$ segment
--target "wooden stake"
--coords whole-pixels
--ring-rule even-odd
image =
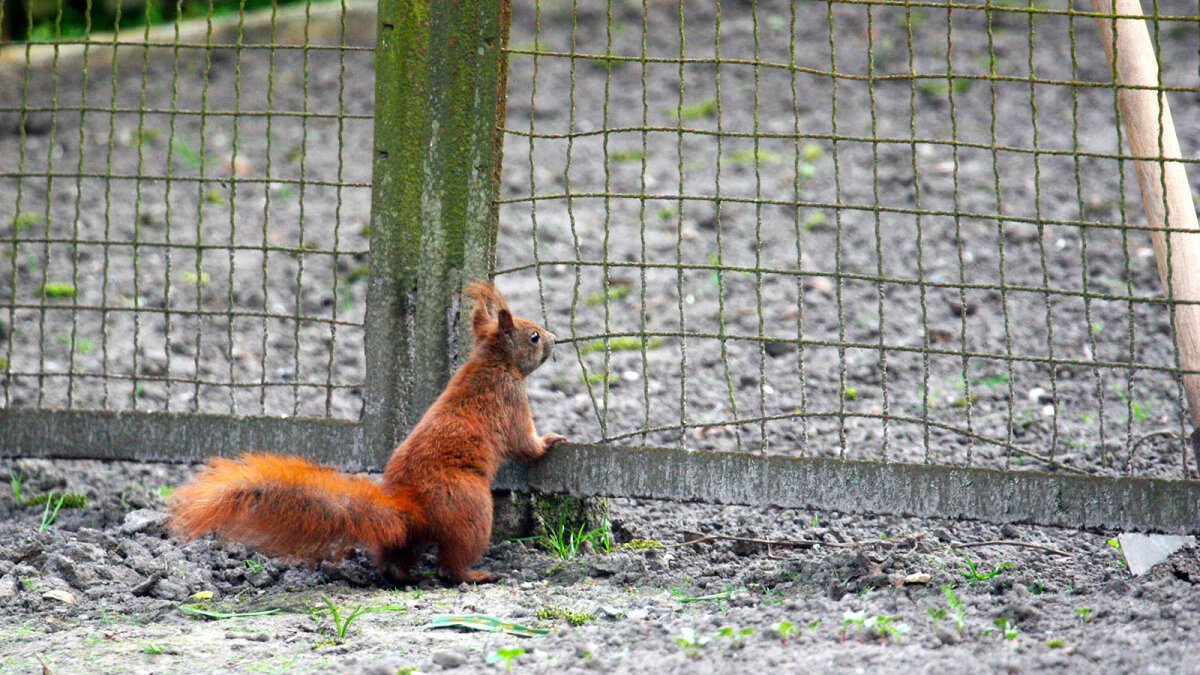
[[[1166,157],[1162,160],[1135,160],[1134,165],[1144,205],[1160,278],[1171,299],[1178,303],[1200,303],[1200,227],[1184,165],[1168,159],[1182,158],[1179,144],[1165,92],[1154,89],[1129,89],[1125,86],[1160,88],[1159,72],[1152,42],[1143,19],[1099,17],[1100,36],[1119,89],[1117,97],[1126,139],[1134,157]],[[1200,304],[1174,304],[1175,341],[1180,367],[1185,370],[1200,370]],[[1200,471],[1200,373],[1182,375],[1193,429],[1191,440]],[[1139,0],[1092,0],[1093,9],[1098,13],[1123,16],[1144,16]],[[1176,231],[1163,232],[1163,226]]]

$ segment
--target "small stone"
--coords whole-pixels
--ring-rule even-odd
[[[957,644],[962,641],[962,637],[958,632],[947,626],[939,626],[935,634],[936,637],[942,644],[949,645]]]
[[[765,343],[764,348],[766,353],[772,357],[780,357],[794,352],[798,349],[796,343],[792,342],[771,341]]]
[[[166,513],[152,509],[138,509],[127,514],[122,525],[119,529],[122,534],[134,534],[163,526],[168,521],[169,517]]]
[[[184,600],[188,595],[187,591],[182,585],[167,579],[161,579],[154,588],[153,594],[157,597],[169,600]]]
[[[15,576],[10,574],[0,577],[0,604],[6,603],[16,597],[20,589],[19,583]]]
[[[74,595],[67,591],[60,589],[53,589],[45,592],[41,595],[45,599],[50,599],[65,603],[66,604],[75,604],[75,599]]]
[[[930,582],[932,578],[930,574],[926,573],[913,573],[906,575],[903,579],[903,584],[907,585],[910,584],[926,584]]]
[[[433,662],[445,669],[457,668],[463,666],[466,662],[466,657],[462,653],[453,651],[440,651],[434,653],[432,657]]]

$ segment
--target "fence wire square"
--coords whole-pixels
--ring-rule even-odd
[[[498,263],[501,284],[526,308],[573,338],[549,383],[532,382],[534,399],[569,401],[547,424],[578,439],[880,460],[1169,477],[1188,476],[1183,403],[1169,301],[1164,299],[1096,19],[1089,3],[835,1],[702,3],[610,0],[607,4],[527,0],[515,4],[510,45],[509,95]],[[1150,28],[1186,157],[1196,156],[1199,31],[1196,16],[1170,16],[1155,2]]]

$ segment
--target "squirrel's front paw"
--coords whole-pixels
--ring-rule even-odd
[[[568,439],[564,436],[552,433],[547,433],[542,436],[542,442],[543,448],[548,449],[555,445],[566,442]]]

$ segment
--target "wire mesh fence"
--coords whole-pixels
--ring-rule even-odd
[[[1182,362],[1174,347],[1176,298],[1164,293],[1134,174],[1140,155],[1129,151],[1096,15],[1082,3],[863,0],[735,2],[516,0],[507,44],[508,94],[495,256],[498,281],[516,308],[571,340],[529,386],[540,426],[586,442],[769,454],[1166,478],[1190,477]],[[404,3],[380,1],[378,27],[373,6],[330,2],[222,11],[179,3],[156,25],[154,2],[111,17],[116,33],[73,23],[61,5],[48,24],[23,4],[28,35],[11,37],[0,53],[0,292],[4,408],[72,425],[72,443],[85,446],[92,417],[48,415],[54,410],[164,412],[172,419],[153,428],[155,445],[202,412],[244,418],[213,452],[237,452],[247,440],[273,450],[310,435],[306,448],[342,445],[381,450],[412,414],[388,411],[437,390],[458,330],[440,291],[491,263],[486,153],[489,82],[505,79],[485,57],[507,25],[504,2],[412,15]],[[1200,18],[1155,5],[1148,21],[1162,76],[1156,86],[1172,101],[1189,170],[1200,125]],[[375,105],[376,68],[424,99]],[[462,29],[479,30],[479,48],[425,49],[420,30],[447,40]],[[277,415],[364,421],[360,425],[268,424]],[[421,328],[437,331],[372,356],[371,347]],[[205,452],[209,420],[187,427],[187,447]],[[137,430],[124,419],[103,421],[113,438],[134,439]],[[372,136],[378,125],[415,134],[388,146]],[[402,77],[414,53],[431,61],[419,76]],[[30,448],[52,432],[13,436]]]
[[[373,21],[365,29],[337,2],[245,11],[245,4],[143,3],[81,13],[61,2],[49,13],[34,13],[38,3],[6,2],[4,12],[21,12],[27,35],[4,46],[0,75],[0,195],[4,204],[0,218],[0,304],[3,308],[4,407],[220,413],[358,418],[361,409],[363,318],[367,257],[370,169],[352,155],[370,144],[373,81],[356,75],[370,71]],[[175,20],[155,23],[165,11]]]
[[[574,437],[615,442],[881,460],[1181,478],[1189,475],[1180,364],[1171,338],[1173,300],[1164,297],[1117,107],[1116,89],[1091,5],[1035,2],[893,2],[889,1],[688,3],[614,0],[606,3],[518,2],[510,42],[509,108],[498,266],[500,282],[541,300],[546,321],[574,336],[573,365],[552,385],[566,392],[571,410],[559,419]],[[1154,3],[1150,31],[1189,167],[1195,163],[1198,19]]]

